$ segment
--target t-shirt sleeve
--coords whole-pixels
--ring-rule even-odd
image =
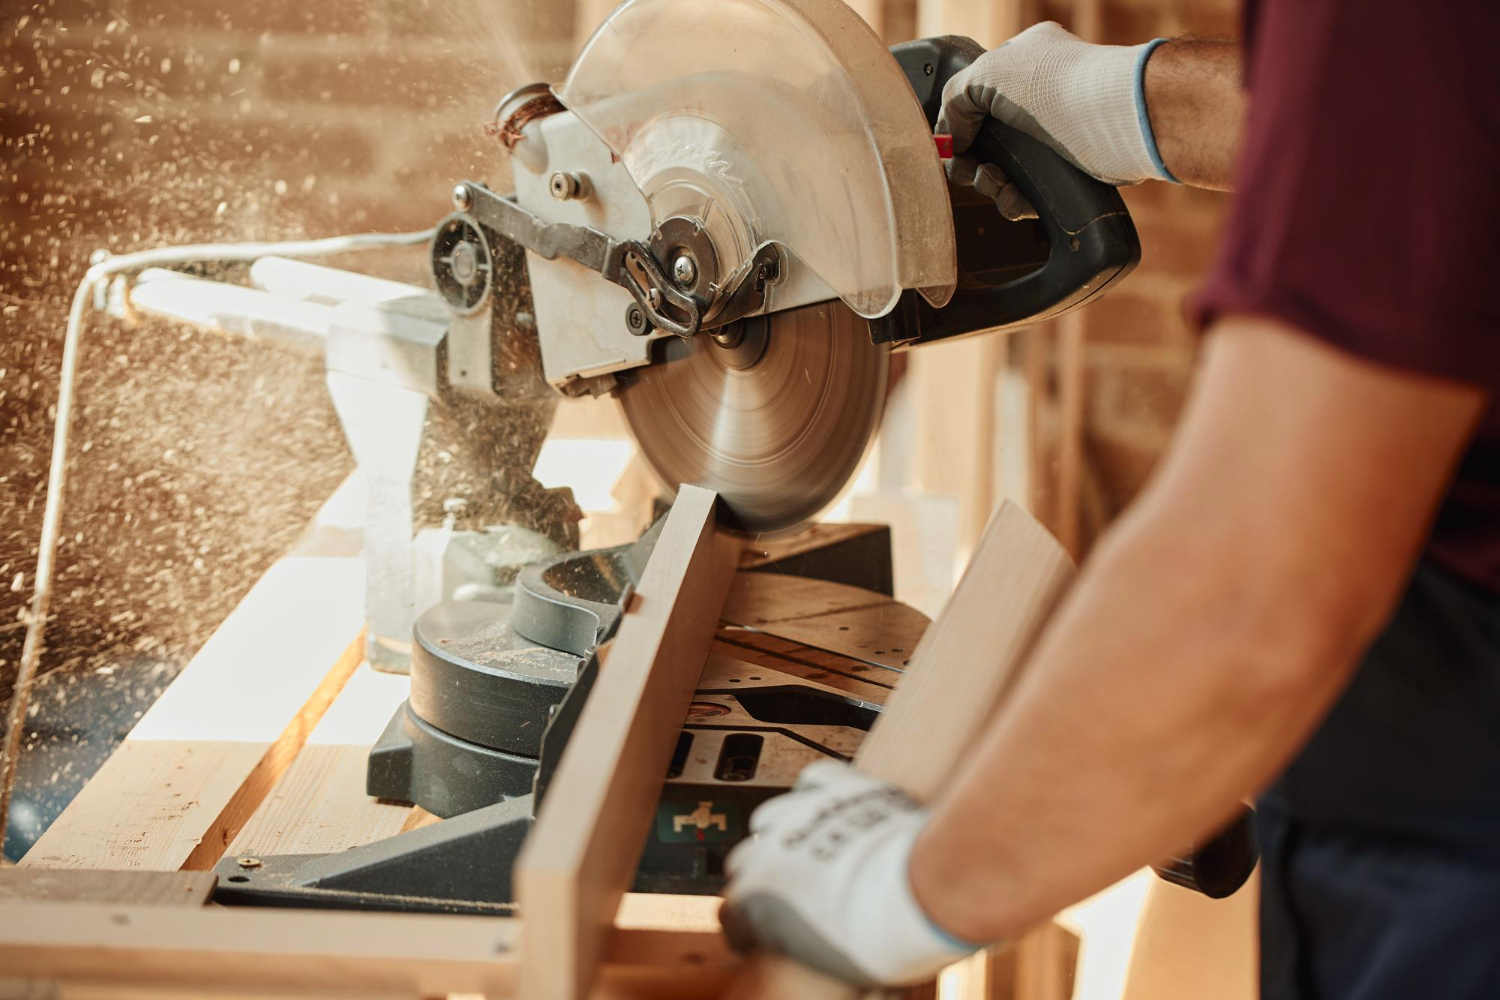
[[[1271,316],[1367,359],[1438,376],[1500,386],[1500,53],[1500,4],[1492,0],[1452,0],[1439,4],[1397,0],[1262,0],[1249,28],[1249,113],[1231,214],[1219,258],[1191,308],[1201,327],[1228,311]]]

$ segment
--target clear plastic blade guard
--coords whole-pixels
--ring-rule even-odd
[[[719,254],[719,275],[727,275],[765,241],[777,241],[839,297],[861,316],[874,317],[890,312],[904,288],[917,288],[935,307],[947,303],[957,279],[952,211],[942,168],[925,117],[900,67],[870,28],[840,0],[629,0],[614,11],[588,42],[558,96],[613,150],[647,199],[654,224],[676,215],[701,219]],[[785,282],[771,289],[766,312],[796,303],[776,301],[790,293]]]

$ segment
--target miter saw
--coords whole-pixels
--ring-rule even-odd
[[[463,180],[451,192],[457,210],[435,226],[429,247],[435,291],[276,256],[275,248],[209,247],[210,259],[251,261],[248,287],[158,268],[121,275],[108,299],[118,316],[152,313],[322,350],[331,394],[370,496],[365,527],[368,647],[377,670],[408,670],[413,622],[424,609],[450,596],[503,596],[522,563],[578,545],[578,510],[565,490],[543,490],[530,475],[560,397],[610,393],[668,497],[684,482],[717,490],[728,526],[756,535],[788,530],[828,506],[853,476],[883,414],[891,352],[956,336],[1036,323],[1091,300],[1134,268],[1140,244],[1121,197],[1030,136],[991,120],[969,151],[982,163],[974,186],[949,185],[934,130],[944,83],[983,51],[975,42],[950,36],[887,47],[840,0],[630,0],[615,10],[587,44],[562,86],[523,86],[500,100],[490,129],[510,152],[511,193]],[[992,199],[1003,176],[1037,209],[1038,220],[1007,222]],[[348,240],[297,245],[305,256]]]
[[[965,334],[1035,323],[1090,300],[1131,270],[1140,256],[1136,233],[1118,191],[1083,174],[1047,146],[996,121],[985,126],[972,152],[1015,184],[1038,210],[1037,222],[1009,222],[974,188],[949,187],[933,130],[945,81],[983,51],[968,39],[948,37],[886,47],[840,0],[629,0],[598,29],[561,86],[527,85],[505,96],[496,107],[494,130],[511,152],[512,195],[466,180],[452,191],[457,212],[442,222],[432,250],[436,286],[457,313],[484,310],[494,265],[514,244],[524,248],[544,377],[564,394],[615,393],[641,452],[668,489],[691,482],[718,490],[732,525],[749,532],[777,531],[804,521],[831,503],[854,472],[881,417],[891,350]]]

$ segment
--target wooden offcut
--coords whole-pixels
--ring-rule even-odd
[[[633,876],[678,735],[709,650],[739,553],[739,540],[716,531],[716,493],[685,485],[678,495],[549,786],[536,823],[517,862],[513,879],[526,928],[520,994],[534,1000],[561,1000],[585,997],[607,952],[616,912]]]

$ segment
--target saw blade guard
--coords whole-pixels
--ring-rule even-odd
[[[871,318],[889,313],[904,288],[916,288],[936,307],[948,302],[956,282],[955,238],[946,180],[926,119],[901,69],[873,31],[840,0],[630,0],[617,8],[589,40],[558,96],[618,157],[647,200],[655,226],[672,217],[697,218],[714,243],[721,275],[728,275],[766,242],[775,241],[860,316]],[[762,312],[778,309],[774,284]]]

